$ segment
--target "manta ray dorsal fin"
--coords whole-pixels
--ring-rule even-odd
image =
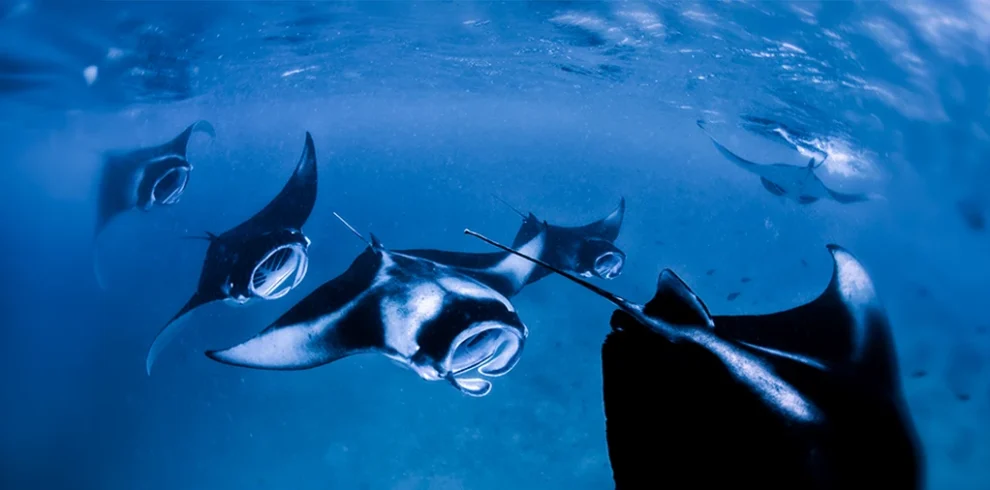
[[[655,295],[643,308],[644,314],[672,325],[687,325],[713,327],[714,325],[711,315],[707,307],[695,293],[670,269],[664,269],[659,276]]]
[[[808,303],[783,311],[764,315],[718,316],[714,318],[716,332],[720,337],[737,341],[772,355],[798,360],[806,364],[829,369],[842,369],[882,386],[891,387],[894,380],[892,359],[894,355],[889,324],[886,314],[877,296],[873,283],[862,264],[846,250],[836,245],[828,245],[828,249],[833,260],[833,270],[829,284],[822,293]]]

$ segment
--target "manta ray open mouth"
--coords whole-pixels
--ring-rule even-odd
[[[298,285],[306,275],[308,267],[308,255],[303,245],[299,243],[293,243],[274,248],[258,263],[251,274],[249,286],[251,294],[267,300],[277,299],[283,296]]]
[[[154,182],[151,193],[150,205],[157,203],[165,205],[170,205],[178,202],[189,180],[189,168],[185,167],[173,167],[167,171]]]
[[[491,389],[491,382],[480,378],[466,378],[461,376],[475,370],[482,376],[491,377],[502,376],[510,371],[518,362],[522,354],[523,340],[522,334],[517,330],[497,322],[483,322],[474,325],[457,335],[441,365],[446,379],[463,392],[472,396],[485,396]]]
[[[597,275],[604,279],[612,279],[618,276],[621,272],[624,266],[625,257],[621,254],[614,252],[606,252],[598,257],[594,263],[594,270]]]

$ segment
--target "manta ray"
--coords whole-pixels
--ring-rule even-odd
[[[413,371],[427,381],[445,380],[465,394],[476,397],[486,396],[493,386],[487,379],[507,374],[519,362],[529,331],[506,296],[486,285],[476,270],[466,270],[386,248],[373,234],[368,241],[337,214],[339,220],[368,245],[344,273],[321,286],[256,336],[236,346],[205,353],[211,359],[234,366],[272,370],[298,370],[315,368],[349,356],[364,353],[380,354]],[[524,283],[536,265],[514,255],[504,254],[502,261],[489,269],[489,274],[503,274],[507,283]],[[527,253],[538,255],[543,251],[546,235],[540,232],[520,248]]]
[[[840,203],[847,204],[883,198],[878,194],[872,193],[845,193],[828,188],[818,177],[814,172],[827,160],[827,156],[818,162],[813,156],[805,167],[780,163],[766,164],[760,164],[744,159],[727,149],[708,133],[702,121],[697,121],[698,125],[710,139],[717,150],[726,158],[741,168],[758,176],[763,187],[773,195],[790,199],[804,205],[811,204],[823,199],[830,199]]]
[[[317,194],[317,161],[312,136],[307,131],[303,152],[292,175],[279,194],[260,211],[246,221],[218,235],[208,232],[204,237],[191,237],[205,240],[209,242],[196,291],[182,308],[172,317],[155,338],[146,359],[146,369],[149,375],[153,364],[160,353],[179,333],[188,313],[205,304],[222,300],[229,303],[243,305],[257,299],[274,300],[282,297],[301,283],[308,270],[308,248],[312,241],[301,231],[314,207]]]
[[[188,141],[195,132],[202,132],[215,139],[216,133],[209,121],[201,120],[192,124],[172,140],[161,145],[131,150],[112,150],[105,153],[100,173],[97,203],[97,214],[94,235],[94,242],[115,218],[130,210],[137,209],[147,212],[158,206],[166,206],[178,203],[185,190],[193,167],[186,157]],[[100,287],[105,287],[98,260],[97,250],[94,245],[93,256],[93,269]]]
[[[622,197],[617,207],[605,218],[580,226],[564,226],[552,225],[536,217],[532,212],[524,214],[496,196],[500,201],[522,217],[523,222],[512,243],[512,248],[520,247],[545,230],[547,243],[539,257],[559,268],[576,273],[584,277],[598,277],[604,279],[613,279],[621,274],[626,258],[625,253],[614,244],[619,234],[625,211],[625,201]],[[489,252],[477,253],[414,249],[401,251],[401,253],[426,259],[441,264],[461,269],[507,297],[515,296],[527,285],[547,276],[549,272],[541,268],[536,269],[525,282],[513,282],[508,280],[519,276],[502,274],[494,268],[505,263],[507,252]]]
[[[713,316],[704,303],[671,269],[661,271],[654,297],[644,305],[634,303],[577,277],[471,231],[464,231],[503,250],[525,257],[577,283],[616,305],[602,352],[604,402],[608,450],[617,489],[646,488],[900,489],[915,490],[924,487],[924,458],[914,425],[905,405],[891,329],[868,273],[852,254],[836,244],[827,245],[834,264],[829,284],[816,299],[787,310],[761,315]]]

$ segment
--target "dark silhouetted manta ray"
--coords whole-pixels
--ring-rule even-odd
[[[188,301],[163,328],[153,342],[146,360],[146,368],[149,375],[153,364],[160,353],[179,332],[185,316],[194,309],[208,303],[223,300],[237,304],[245,304],[254,299],[273,300],[285,295],[302,281],[308,269],[308,248],[311,241],[301,232],[314,207],[317,194],[317,163],[314,144],[311,135],[307,131],[304,149],[294,172],[279,194],[260,211],[245,222],[219,235],[207,233],[205,237],[188,237],[206,239],[209,243],[196,291]]]
[[[845,193],[828,188],[815,174],[815,170],[825,162],[827,157],[816,163],[815,159],[811,158],[807,165],[802,167],[780,163],[768,164],[759,164],[742,158],[726,148],[707,132],[703,120],[696,123],[711,140],[716,149],[726,158],[741,168],[758,176],[763,187],[773,195],[787,198],[802,204],[811,204],[823,199],[830,199],[843,204],[853,203],[883,198],[879,194],[871,193]]]
[[[222,363],[249,368],[275,370],[300,370],[318,367],[351,355],[373,353],[384,355],[429,381],[445,380],[465,394],[477,397],[488,395],[492,383],[484,378],[501,376],[512,370],[521,357],[528,332],[508,298],[479,280],[477,273],[388,249],[373,235],[367,241],[338,215],[345,225],[369,245],[343,274],[321,286],[255,337],[228,349],[208,351],[207,356]],[[501,263],[491,268],[492,273],[504,274],[507,283],[523,283],[535,269],[534,263],[506,253]],[[538,255],[543,251],[546,233],[538,233],[520,248],[527,253]]]
[[[924,458],[916,431],[904,401],[891,329],[868,273],[850,253],[836,245],[827,246],[834,262],[831,279],[824,292],[812,301],[788,310],[763,315],[713,316],[699,297],[669,268],[660,273],[655,296],[646,305],[635,304],[538,259],[529,259],[579,284],[618,306],[602,350],[604,400],[608,449],[617,489],[662,488],[883,489],[914,490],[924,487]],[[525,256],[470,230],[464,231],[503,250]]]

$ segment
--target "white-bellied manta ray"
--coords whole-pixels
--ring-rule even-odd
[[[845,193],[828,188],[814,172],[827,160],[827,156],[818,162],[813,156],[805,167],[781,163],[765,164],[759,164],[745,159],[732,152],[718,142],[706,129],[703,120],[696,123],[708,136],[717,150],[727,159],[743,169],[758,176],[762,185],[767,191],[776,196],[784,197],[805,205],[814,203],[822,199],[831,199],[837,202],[845,204],[871,200],[882,199],[881,195],[874,193]]]
[[[564,270],[571,271],[585,277],[595,276],[604,279],[613,279],[621,274],[626,258],[625,253],[614,244],[619,234],[625,211],[625,199],[620,197],[619,205],[605,218],[580,226],[564,226],[552,225],[540,220],[532,213],[524,214],[504,201],[500,200],[523,218],[523,222],[512,243],[513,249],[522,246],[544,230],[547,236],[546,243],[540,258]],[[496,267],[504,263],[508,254],[504,252],[483,252],[479,253],[416,249],[399,252],[458,268],[508,297],[518,294],[523,287],[547,276],[550,272],[538,267],[524,283],[506,282],[511,276],[500,274]]]
[[[205,239],[209,243],[196,291],[188,301],[159,332],[149,350],[146,361],[146,369],[149,375],[153,364],[160,353],[179,332],[185,316],[194,309],[208,303],[222,300],[236,304],[245,304],[254,299],[272,300],[280,298],[300,284],[308,269],[308,248],[311,242],[302,230],[314,207],[317,194],[317,163],[314,144],[311,135],[307,131],[303,152],[293,174],[277,196],[260,211],[245,222],[219,235],[208,233],[203,237],[187,237]]]
[[[274,370],[299,370],[315,368],[351,355],[373,353],[384,355],[429,381],[445,380],[467,395],[478,397],[487,395],[493,385],[484,378],[502,376],[514,368],[522,354],[528,331],[509,299],[461,269],[388,249],[372,234],[367,247],[344,273],[321,286],[256,336],[228,349],[207,351],[207,356],[222,363],[248,368]],[[508,254],[497,268],[513,282],[524,283],[537,266],[521,258]],[[547,235],[540,232],[520,248],[527,253],[540,255]],[[358,237],[362,236],[338,216]]]
[[[602,349],[604,403],[608,449],[617,489],[653,488],[894,489],[923,489],[925,477],[923,450],[904,400],[890,324],[866,270],[848,251],[836,245],[827,246],[834,264],[831,279],[824,292],[808,303],[769,315],[713,316],[699,297],[670,269],[661,271],[655,296],[645,305],[635,304],[535,258],[529,259],[595,292],[618,306]],[[464,231],[499,248],[522,254],[469,230]]]
[[[127,151],[113,150],[105,153],[99,177],[96,220],[94,236],[94,242],[110,222],[118,216],[133,209],[148,212],[156,206],[165,206],[177,203],[185,190],[193,167],[186,157],[188,143],[193,133],[202,132],[215,139],[216,133],[209,121],[201,120],[192,124],[170,141],[160,145]],[[93,264],[98,283],[104,286],[98,261],[97,251],[94,245]]]

